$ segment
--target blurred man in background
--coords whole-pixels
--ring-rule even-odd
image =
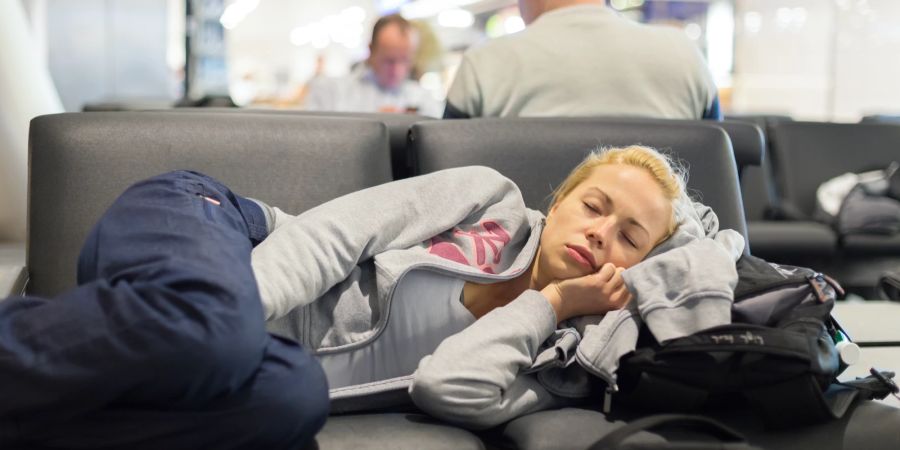
[[[370,49],[370,57],[361,65],[353,69],[349,75],[339,78],[317,78],[310,82],[305,107],[310,110],[331,111],[410,113],[434,116],[440,116],[441,106],[433,96],[410,77],[419,37],[413,26],[400,15],[395,14],[382,17],[374,24]]]
[[[447,96],[444,118],[523,116],[625,116],[681,119],[720,118],[716,88],[705,62],[698,49],[680,29],[645,25],[625,19],[604,5],[604,0],[518,0],[521,16],[528,26],[524,31],[496,39],[466,52]]]

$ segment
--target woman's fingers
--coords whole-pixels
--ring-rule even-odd
[[[605,283],[609,282],[616,274],[616,266],[611,263],[605,263],[596,274],[596,277],[600,282]]]
[[[620,267],[617,267],[613,276],[609,283],[613,289],[618,289],[624,285],[624,278],[621,276],[625,269]]]
[[[630,292],[625,285],[623,285],[609,296],[610,307],[611,305],[613,309],[621,309],[631,301],[632,297]]]

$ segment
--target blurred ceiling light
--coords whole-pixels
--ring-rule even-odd
[[[521,17],[517,15],[507,17],[504,21],[504,31],[508,34],[512,34],[521,31],[525,29],[525,25],[524,21]]]
[[[787,28],[792,20],[793,14],[791,8],[783,7],[779,7],[776,12],[776,22],[779,28]]]
[[[325,49],[332,43],[328,35],[319,35],[314,37],[311,43],[314,48],[319,49]]]
[[[351,6],[341,11],[340,16],[345,22],[352,23],[354,22],[361,23],[365,20],[366,16],[366,12],[362,7],[358,6]]]
[[[416,19],[430,17],[437,15],[443,11],[452,9],[456,9],[479,2],[479,0],[418,0],[400,6],[400,14],[407,19]]]
[[[302,46],[311,43],[313,39],[312,30],[307,26],[298,26],[291,30],[290,35],[290,41],[293,45],[298,46]]]
[[[698,40],[702,33],[702,29],[699,24],[693,23],[689,23],[685,26],[684,31],[688,38],[692,40]]]
[[[259,3],[259,0],[237,0],[225,9],[219,20],[223,27],[230,30],[237,26],[242,21],[254,10],[256,9]]]
[[[805,25],[807,18],[807,12],[805,8],[799,7],[793,8],[781,7],[776,12],[776,20],[778,27],[782,29],[791,28],[796,29],[801,28]]]
[[[362,31],[362,26],[359,24],[348,25],[337,27],[329,28],[329,36],[332,41],[342,44],[351,48],[356,46],[348,45],[357,41],[361,41]]]
[[[475,20],[473,14],[469,11],[456,8],[458,9],[450,9],[440,12],[438,16],[438,24],[443,27],[452,28],[467,28],[473,25]]]
[[[753,34],[757,33],[760,31],[762,23],[762,17],[760,13],[753,11],[749,11],[744,16],[744,26],[747,32]]]
[[[334,43],[340,44],[349,49],[360,48],[364,32],[363,23],[367,12],[360,7],[351,7],[343,9],[339,14],[332,14],[324,17],[319,21],[295,27],[290,33],[290,42],[297,46],[311,45],[317,49],[323,49]]]

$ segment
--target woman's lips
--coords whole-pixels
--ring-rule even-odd
[[[566,249],[568,254],[576,261],[581,264],[593,271],[595,270],[595,264],[593,256],[588,250],[583,247],[566,245]]]

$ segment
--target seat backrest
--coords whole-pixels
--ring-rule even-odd
[[[319,111],[311,111],[291,109],[232,108],[177,108],[171,111],[180,112],[238,113],[281,114],[311,117],[309,116],[340,118],[361,119],[371,120],[383,123],[387,128],[390,140],[392,173],[395,180],[412,176],[412,162],[408,160],[407,136],[412,124],[420,121],[433,120],[435,118],[413,114],[381,113],[351,112]]]
[[[360,119],[339,119],[282,115],[151,112],[91,112],[42,116],[32,120],[30,132],[29,231],[27,242],[28,292],[36,295],[53,296],[75,285],[76,259],[88,231],[102,213],[123,190],[136,181],[174,169],[197,170],[223,181],[238,193],[259,199],[296,214],[338,196],[391,180],[387,129],[383,123]]]
[[[731,114],[724,117],[727,121],[743,121],[752,123],[760,127],[763,131],[767,133],[768,127],[778,123],[789,122],[794,120],[791,116],[784,114]]]
[[[811,215],[815,212],[816,191],[820,184],[836,176],[849,172],[859,172],[886,168],[891,161],[900,161],[900,127],[891,124],[802,122],[783,122],[772,126],[769,133],[773,174],[782,200],[789,203],[807,215]]]
[[[763,130],[758,126],[749,122],[725,120],[720,122],[713,122],[718,126],[724,129],[732,144],[738,169],[739,178],[743,178],[745,172],[748,168],[761,166],[766,156],[766,144]]]
[[[875,114],[873,115],[866,115],[860,119],[860,123],[881,123],[892,124],[896,125],[900,124],[900,115]]]
[[[670,151],[688,165],[690,172],[688,186],[694,196],[715,210],[723,227],[734,229],[747,237],[735,160],[729,139],[721,127],[706,123],[622,121],[618,119],[574,118],[518,118],[514,119],[479,119],[427,122],[415,124],[411,131],[411,149],[415,155],[419,173],[426,173],[451,167],[481,165],[492,167],[513,180],[521,189],[526,203],[529,207],[546,211],[552,191],[585,156],[589,151],[600,146],[618,146],[641,144]]]

